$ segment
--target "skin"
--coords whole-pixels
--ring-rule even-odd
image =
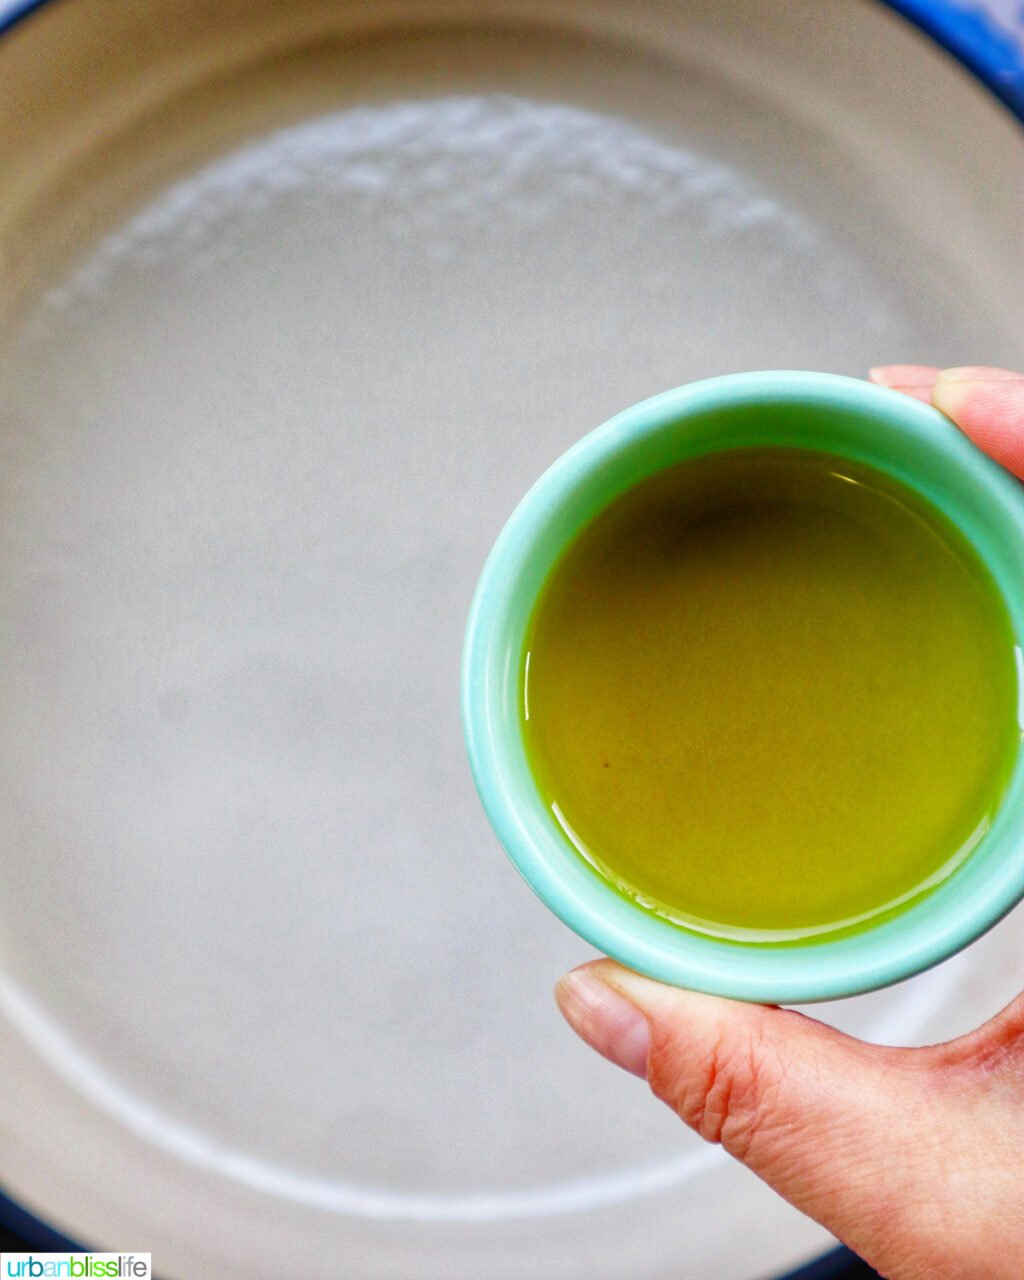
[[[944,1044],[915,1050],[868,1045],[794,1011],[736,1002],[671,988],[635,974],[606,959],[576,968],[558,983],[555,996],[568,1023],[595,1051],[642,1078],[698,1134],[728,1151],[801,1211],[813,1217],[890,1280],[1015,1280],[1024,1275],[1024,1169],[1021,1136],[1024,1113],[1024,994],[975,1032]],[[933,404],[949,416],[978,447],[1024,480],[1024,374],[974,365],[944,370],[922,365],[892,365],[871,370],[871,380]]]

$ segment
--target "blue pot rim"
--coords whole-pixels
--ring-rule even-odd
[[[877,0],[895,11],[929,36],[969,70],[1020,120],[1024,123],[1024,42],[1017,40],[977,3],[954,2],[950,0]]]
[[[19,0],[4,16],[0,17],[0,35],[4,34],[18,24],[36,10],[53,1],[54,0]]]
[[[998,28],[993,19],[978,8],[939,0],[876,0],[915,25],[966,67],[1024,124],[1024,49]],[[0,1226],[21,1236],[26,1242],[39,1249],[77,1251],[85,1249],[0,1190]],[[859,1264],[855,1255],[841,1245],[780,1280],[839,1280],[844,1271]],[[0,19],[1,37],[44,6],[59,0],[21,0]]]

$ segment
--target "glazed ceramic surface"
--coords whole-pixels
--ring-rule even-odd
[[[609,956],[656,979],[727,997],[773,1004],[818,1001],[865,992],[905,979],[952,955],[1006,915],[1024,896],[1024,689],[1010,688],[1015,725],[1011,779],[991,821],[987,816],[934,879],[929,892],[856,930],[791,937],[785,946],[682,928],[618,890],[596,870],[552,800],[537,785],[523,727],[523,664],[537,603],[580,531],[658,473],[716,453],[755,448],[808,448],[879,469],[925,498],[960,530],[977,551],[1003,598],[1015,638],[1024,637],[1024,494],[1018,481],[975,447],[935,408],[863,380],[799,371],[763,371],[699,380],[629,407],[575,444],[538,479],[507,521],[485,564],[470,611],[462,663],[462,721],[473,775],[489,818],[505,850],[534,891],[567,924]],[[1004,660],[1024,686],[1024,654],[1009,636]]]
[[[906,22],[869,0],[576,2],[147,0],[52,0],[0,40],[0,1168],[8,1193],[76,1240],[152,1252],[158,1272],[177,1280],[343,1275],[396,1280],[756,1280],[818,1254],[830,1239],[573,1040],[552,1006],[551,983],[588,950],[537,903],[501,854],[473,791],[458,724],[458,664],[464,617],[487,549],[530,480],[582,433],[648,393],[708,374],[777,365],[859,375],[880,360],[1023,362],[1024,135],[1006,108]],[[891,991],[816,1010],[854,1032],[893,1043],[934,1039],[974,1026],[1024,985],[1019,916],[950,963]]]

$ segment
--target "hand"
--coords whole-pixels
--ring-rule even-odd
[[[1024,1273],[1024,994],[979,1030],[951,1042],[922,1049],[901,1049],[864,1044],[795,1011],[740,1003],[662,986],[604,959],[577,968],[561,980],[555,992],[563,1015],[582,1038],[611,1061],[643,1078],[701,1137],[720,1144],[800,1210],[816,1219],[890,1280],[1019,1280]],[[1019,477],[1024,478],[1024,374],[974,367],[941,371],[928,366],[891,366],[871,371],[873,380],[937,405],[979,446]]]

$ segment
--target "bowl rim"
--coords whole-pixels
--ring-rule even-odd
[[[684,422],[737,408],[781,403],[885,420],[887,442],[955,478],[991,516],[993,532],[988,551],[977,549],[999,582],[1017,637],[1024,636],[1024,585],[1014,590],[1016,575],[1010,571],[1024,553],[1024,487],[974,446],[940,412],[914,399],[857,379],[826,373],[767,371],[716,377],[678,387],[627,408],[577,442],[539,478],[512,513],[488,556],[469,612],[461,671],[462,724],[473,778],[492,827],[520,875],[554,913],[590,944],[635,970],[662,981],[733,998],[773,1003],[803,1003],[839,998],[887,986],[941,962],[989,929],[1024,897],[1024,830],[1018,835],[1012,818],[1024,813],[1024,750],[1020,750],[1000,810],[974,856],[939,886],[892,917],[853,933],[779,945],[719,939],[680,928],[625,898],[569,848],[530,776],[516,716],[514,730],[509,709],[512,665],[522,651],[523,635],[508,615],[524,616],[523,598],[535,599],[521,584],[532,563],[550,564],[567,543],[550,535],[555,519],[589,486],[593,477]],[[894,466],[892,473],[941,506],[941,496]],[[812,446],[829,450],[828,438],[816,437]]]

